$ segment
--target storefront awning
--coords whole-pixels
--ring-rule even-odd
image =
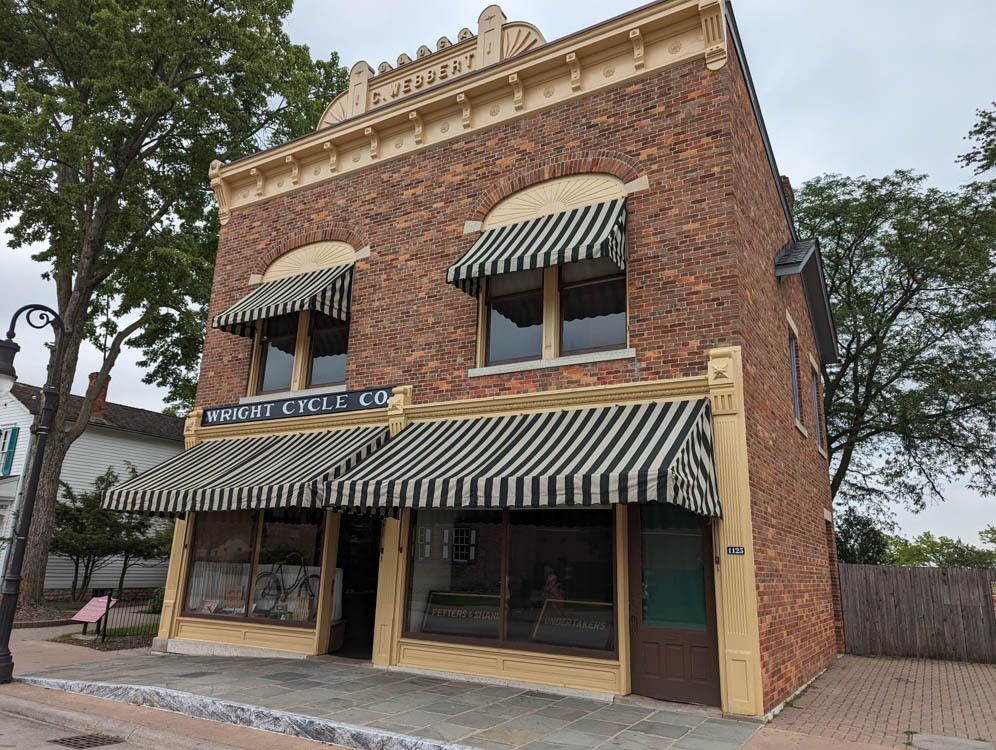
[[[709,403],[707,398],[693,401],[663,402],[459,420],[417,423],[407,427],[384,448],[350,473],[327,484],[326,504],[335,507],[370,508],[425,507],[558,507],[666,501],[703,515],[722,516],[716,483]]]
[[[478,293],[481,277],[541,268],[594,258],[608,257],[623,271],[626,263],[626,198],[612,200],[484,231],[464,256],[447,270],[447,281],[474,295]]]
[[[217,511],[290,507],[321,507],[325,482],[340,476],[387,442],[389,432],[384,426],[220,440],[203,442],[105,493],[102,506],[113,510],[159,514],[173,514],[191,511]]]
[[[212,326],[241,336],[253,336],[255,321],[307,310],[316,310],[342,321],[349,320],[351,290],[353,275],[353,265],[349,264],[262,283],[253,291],[213,319]]]

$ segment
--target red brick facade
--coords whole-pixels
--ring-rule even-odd
[[[765,710],[772,708],[825,666],[834,655],[833,611],[823,509],[829,505],[828,465],[816,449],[809,383],[809,355],[817,356],[799,277],[776,281],[772,258],[790,236],[740,71],[731,50],[730,64],[715,73],[696,61],[444,144],[235,212],[221,232],[210,312],[213,317],[250,291],[249,279],[285,251],[315,240],[336,239],[371,248],[370,256],[356,263],[346,385],[352,389],[388,384],[412,384],[416,403],[704,374],[710,348],[742,345]],[[646,176],[650,187],[629,196],[628,250],[629,336],[637,358],[488,377],[466,377],[475,362],[477,302],[444,280],[447,267],[461,256],[477,236],[463,234],[464,222],[480,220],[495,203],[519,189],[560,175],[605,171],[627,182]],[[211,329],[207,335],[197,401],[199,407],[233,403],[246,393],[251,351],[249,340]],[[803,421],[810,433],[806,438],[794,427],[788,366],[786,309],[800,327]]]

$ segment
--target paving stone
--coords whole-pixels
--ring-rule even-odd
[[[575,747],[567,745],[556,744],[547,742],[544,740],[540,740],[521,747],[519,750],[577,750]]]
[[[391,716],[386,718],[375,720],[367,723],[365,726],[400,734],[409,734],[417,730],[417,727],[413,727],[408,725],[390,721]]]
[[[445,714],[432,712],[419,709],[413,709],[405,712],[392,715],[392,720],[418,727],[423,727],[432,723],[446,720],[449,717]]]
[[[689,727],[652,721],[641,721],[631,727],[632,731],[639,732],[660,737],[675,739],[684,736],[690,731]]]
[[[533,710],[545,707],[554,703],[548,699],[523,695],[519,695],[501,701],[499,705],[514,706],[527,708]]]
[[[376,720],[380,720],[386,718],[385,714],[380,713],[357,708],[350,708],[345,710],[330,712],[327,717],[343,723],[362,725]]]
[[[268,679],[278,681],[292,680],[297,679],[307,679],[309,675],[305,673],[295,672],[279,672],[275,673],[260,675]]]
[[[738,741],[709,737],[692,736],[691,734],[674,741],[671,747],[677,750],[738,750],[742,747],[743,743]]]
[[[480,750],[510,750],[513,746],[500,743],[490,740],[482,739],[472,736],[463,738],[460,742],[460,745],[476,748]]]
[[[682,726],[692,727],[697,726],[703,722],[707,717],[695,713],[667,710],[658,710],[648,717],[647,720],[657,722]]]
[[[554,744],[566,745],[577,748],[593,748],[605,741],[606,736],[576,731],[568,727],[548,735],[543,738],[546,742]]]
[[[625,724],[631,724],[647,718],[654,712],[652,709],[645,709],[634,707],[618,706],[613,705],[594,711],[589,714],[589,718]]]
[[[453,715],[466,712],[478,708],[474,704],[466,703],[461,701],[450,699],[439,700],[437,695],[437,701],[423,705],[425,710],[448,715]]]
[[[571,721],[584,717],[594,715],[583,709],[576,709],[562,706],[558,704],[554,704],[536,711],[535,714]]]
[[[750,738],[759,728],[758,724],[719,719],[709,719],[693,729],[692,735],[697,736],[739,741],[743,742]]]
[[[408,710],[422,707],[436,702],[439,700],[438,696],[431,694],[413,694],[397,697],[384,699],[380,699],[364,703],[360,706],[370,710],[381,711],[387,713],[398,713]]]
[[[500,726],[504,727],[549,733],[561,729],[569,724],[567,720],[552,717],[542,716],[536,713],[532,713],[509,719]]]
[[[507,745],[516,746],[527,744],[540,738],[547,734],[547,732],[527,729],[520,729],[509,727],[504,724],[474,734],[473,737],[502,743]]]
[[[611,736],[621,731],[629,725],[627,724],[621,724],[589,718],[585,718],[571,723],[568,728],[578,731],[588,733],[599,735],[606,737]]]
[[[661,750],[672,746],[672,740],[654,735],[649,735],[626,730],[610,738],[602,744],[598,746],[598,750]]]
[[[270,697],[289,693],[290,691],[285,688],[274,685],[269,686],[253,688],[243,691],[246,694],[259,698]]]
[[[450,742],[456,741],[470,734],[478,732],[473,728],[457,725],[446,721],[442,721],[430,725],[424,729],[436,732],[439,735],[434,739],[441,739]]]
[[[454,724],[465,726],[477,729],[487,729],[507,721],[508,717],[498,716],[482,711],[471,711],[465,713],[449,717],[447,721]]]
[[[584,710],[589,711],[594,711],[612,706],[613,704],[609,701],[600,701],[586,698],[570,697],[560,699],[557,705],[559,706]]]
[[[930,734],[916,734],[911,737],[913,746],[925,750],[993,750],[994,745],[990,742],[957,738],[946,736]]]
[[[524,692],[522,689],[502,686],[487,686],[474,691],[474,694],[485,695],[497,699],[502,699],[514,696]]]
[[[503,717],[507,719],[527,713],[531,713],[536,710],[536,706],[516,704],[511,704],[507,702],[499,702],[477,710],[485,711],[489,714],[499,717]],[[515,698],[510,700],[516,700]]]

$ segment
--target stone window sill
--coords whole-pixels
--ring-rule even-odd
[[[468,377],[478,377],[552,368],[589,363],[628,359],[635,359],[636,353],[635,348],[617,350],[590,352],[581,354],[569,355],[548,359],[541,359],[485,366],[468,370]]]
[[[804,436],[808,438],[808,432],[804,425],[798,420],[795,420],[795,426],[798,431]]]
[[[291,390],[244,397],[240,398],[239,405],[290,398],[301,396],[313,396],[332,393],[341,393],[347,390],[346,384],[339,384],[335,385],[299,390]]]
[[[828,460],[828,454],[825,448],[821,444],[817,443],[817,449],[820,455],[826,460]]]

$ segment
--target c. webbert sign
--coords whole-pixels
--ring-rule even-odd
[[[203,409],[202,426],[225,425],[239,423],[381,408],[386,407],[393,390],[392,386],[337,393],[320,394],[237,405]]]

